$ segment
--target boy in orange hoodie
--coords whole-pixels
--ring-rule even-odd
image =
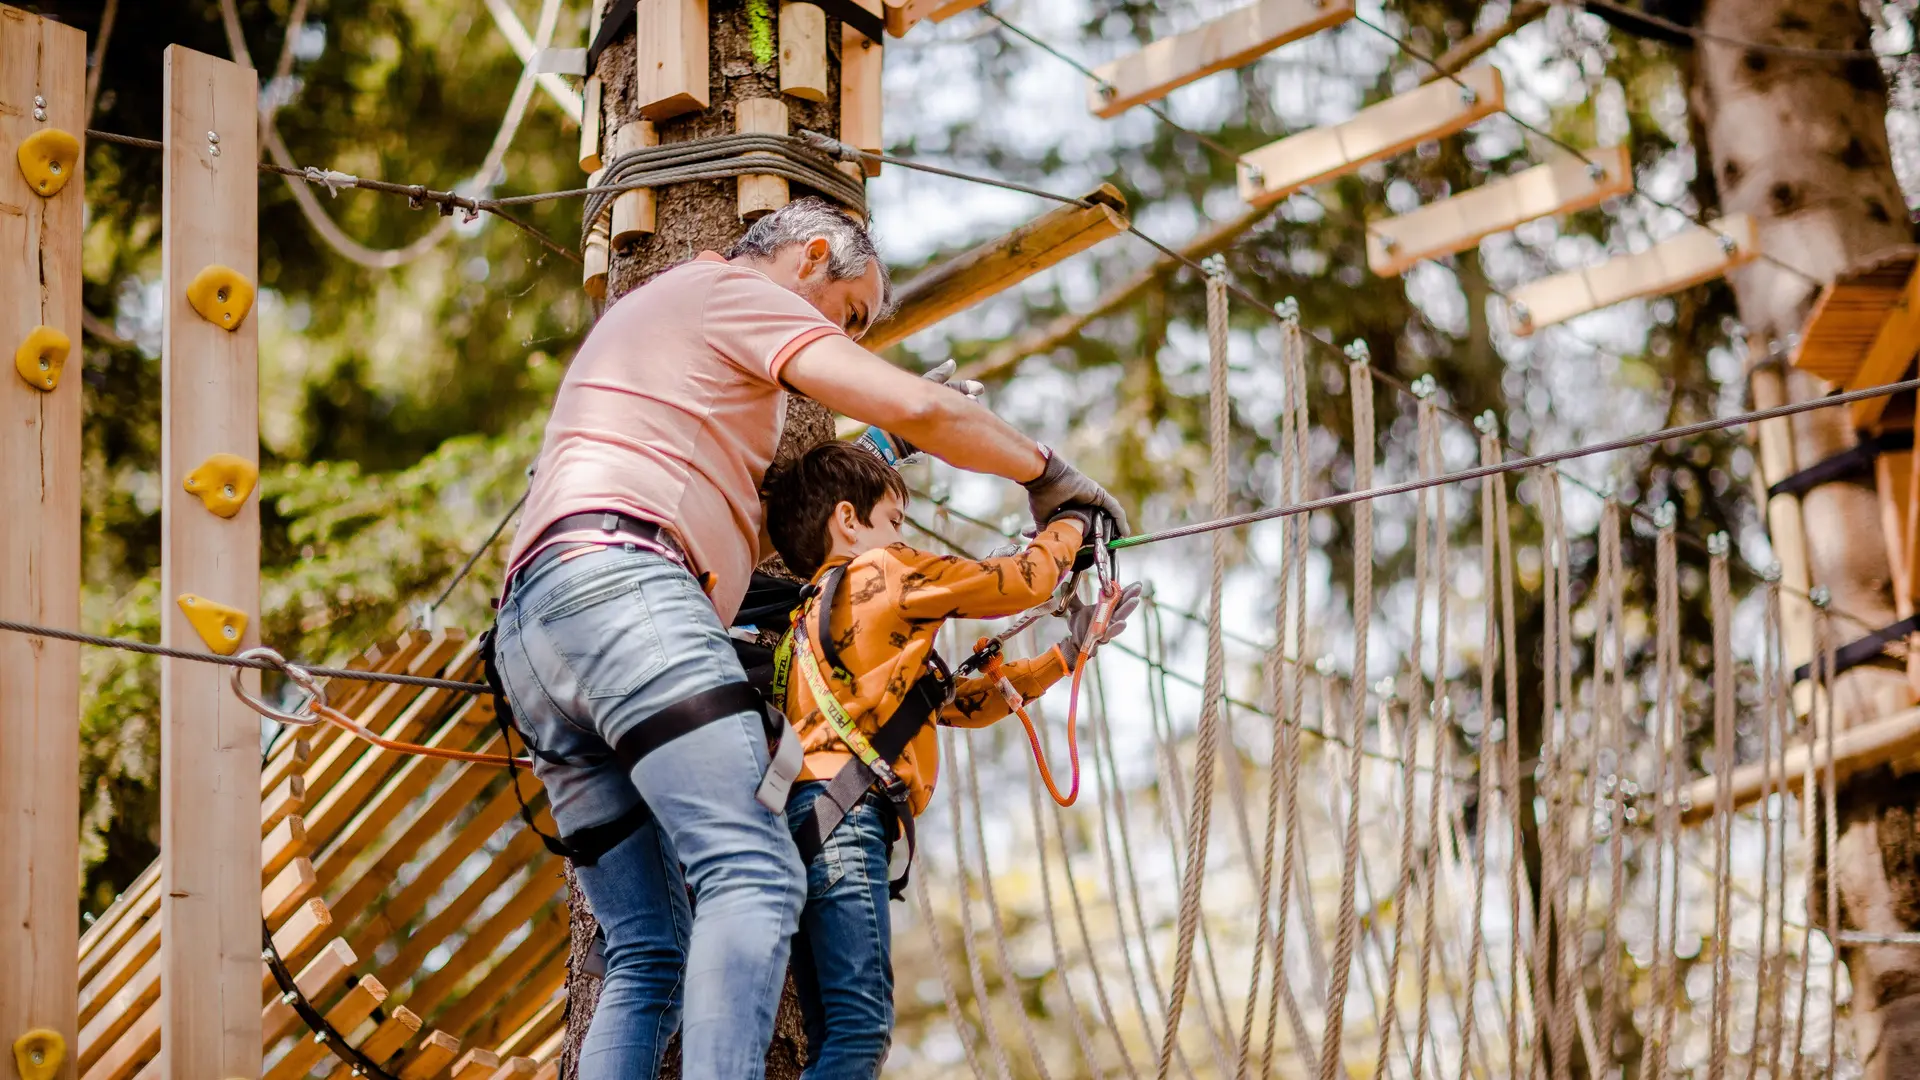
[[[810,1050],[804,1080],[875,1077],[889,1049],[893,1019],[888,866],[892,839],[904,833],[912,852],[913,820],[929,802],[939,769],[936,725],[981,728],[1008,716],[1012,708],[996,679],[985,675],[952,681],[932,645],[948,619],[1003,619],[1046,604],[1075,560],[1096,511],[1065,508],[1019,554],[978,560],[932,554],[911,547],[900,537],[909,493],[896,471],[873,453],[846,443],[829,443],[812,450],[769,484],[767,521],[774,545],[790,570],[813,581],[776,662],[775,697],[800,735],[805,760],[786,812],[807,865],[808,893],[792,955]],[[1139,598],[1137,584],[1123,594],[1097,637],[1093,607],[1070,600],[1066,638],[1037,657],[1004,663],[1003,674],[1018,694],[1031,700],[1068,673],[1082,652],[1117,637]]]

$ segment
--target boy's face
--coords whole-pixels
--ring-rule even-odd
[[[874,505],[869,516],[870,524],[863,523],[852,502],[843,501],[836,505],[830,524],[833,543],[832,554],[853,557],[891,544],[903,542],[902,528],[904,523],[905,502],[898,496],[890,492]]]

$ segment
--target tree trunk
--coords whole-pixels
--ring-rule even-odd
[[[1746,330],[1754,341],[1785,344],[1800,329],[1821,284],[1879,250],[1911,240],[1903,199],[1892,169],[1885,123],[1887,96],[1881,70],[1872,59],[1796,58],[1703,41],[1696,44],[1691,89],[1693,116],[1704,136],[1723,211],[1751,213],[1759,222],[1763,250],[1818,280],[1814,281],[1762,259],[1733,274],[1731,281]],[[1838,880],[1843,927],[1877,932],[1909,931],[1920,925],[1920,835],[1913,824],[1920,783],[1884,771],[1851,780],[1840,794],[1840,842],[1825,866]],[[1822,485],[1803,497],[1811,580],[1832,590],[1833,607],[1876,628],[1894,622],[1887,552],[1874,525],[1879,506],[1870,488],[1845,482]],[[1846,949],[1854,990],[1851,1007],[1859,1056],[1870,1080],[1920,1075],[1920,953],[1895,947]],[[1852,0],[1705,0],[1698,25],[1709,34],[1738,41],[1854,49],[1869,48],[1867,20]],[[1906,706],[1910,700],[1902,673],[1865,665],[1840,677],[1834,691],[1835,724],[1844,729]],[[1818,462],[1859,441],[1844,410],[1831,408],[1793,418],[1793,443],[1799,468]],[[1788,376],[1788,396],[1799,401],[1824,393],[1831,387],[1796,371]],[[1834,635],[1845,641],[1867,630],[1836,617]],[[1825,924],[1822,884],[1815,895],[1815,925]],[[1755,350],[1754,366],[1768,364],[1764,346]]]
[[[756,61],[754,41],[759,34],[763,56],[778,57],[778,0],[710,0],[709,109],[656,124],[661,144],[733,133],[736,103],[748,98],[780,98],[790,111],[790,127],[839,134],[839,22],[828,19],[828,100],[816,103],[780,95],[777,59],[763,66]],[[611,303],[661,272],[709,249],[725,251],[747,228],[737,215],[736,181],[730,179],[677,185],[657,190],[657,231],[611,258],[607,303]],[[568,867],[570,934],[567,1025],[562,1055],[562,1077],[573,1077],[581,1044],[598,1002],[599,982],[580,971],[597,926]],[[625,124],[638,121],[641,102],[634,100],[635,40],[632,30],[604,52],[597,70],[603,81],[603,147],[610,147],[612,133]],[[767,1080],[791,1080],[800,1074],[806,1047],[791,983],[789,979],[767,1059]],[[811,401],[791,395],[775,465],[833,437],[832,413]],[[662,1077],[680,1076],[677,1038],[669,1047]],[[793,184],[794,198],[811,192]]]

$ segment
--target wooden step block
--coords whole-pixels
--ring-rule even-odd
[[[437,1080],[459,1054],[461,1043],[457,1038],[440,1031],[433,1031],[413,1050],[406,1055],[396,1076],[396,1080]]]
[[[472,929],[460,946],[441,968],[417,982],[407,994],[405,1004],[424,1015],[434,1016],[438,1008],[471,973],[491,958],[501,942],[524,925],[544,907],[557,901],[564,907],[564,888],[556,865],[549,859],[537,864],[514,896],[480,926]],[[459,1031],[458,1025],[446,1024],[448,1030]]]
[[[1369,163],[1398,155],[1425,141],[1452,134],[1504,108],[1504,83],[1496,68],[1476,67],[1459,74],[1461,85],[1449,80],[1435,81],[1363,109],[1346,121],[1297,133],[1244,154],[1239,167],[1239,187],[1242,197],[1254,206],[1266,206],[1306,187],[1350,173]]]
[[[500,1059],[493,1052],[480,1048],[473,1048],[461,1057],[452,1067],[452,1080],[488,1080],[500,1066]]]
[[[322,1005],[333,997],[353,976],[353,967],[358,959],[347,943],[337,938],[329,940],[316,957],[295,974],[294,981],[304,995],[317,1005]],[[270,1045],[300,1025],[300,1020],[291,1006],[276,998],[261,1010],[264,1043]]]
[[[343,997],[323,1014],[327,1022],[337,1033],[350,1033],[369,1017],[386,1000],[387,992],[384,986],[371,977],[361,977],[347,991]],[[331,1056],[331,1049],[311,1038],[302,1038],[277,1063],[266,1071],[264,1080],[298,1080],[323,1060]]]
[[[536,1052],[551,1033],[565,1022],[566,997],[562,994],[552,998],[501,1042],[499,1048],[501,1053],[509,1055],[539,1056]],[[564,963],[562,968],[564,984]]]
[[[707,0],[639,0],[636,12],[636,41],[638,45],[633,93],[642,117],[656,122],[707,108],[709,100],[709,29]]]
[[[987,0],[885,0],[885,17],[888,34],[896,37],[903,36],[918,22],[924,20],[939,22],[984,4]]]
[[[298,972],[327,938],[333,924],[332,916],[325,902],[316,898],[307,901],[295,910],[283,925],[273,935],[275,951],[289,969]],[[279,994],[279,988],[269,969],[262,963],[263,996],[271,997]]]
[[[1354,0],[1259,0],[1180,34],[1154,41],[1139,51],[1095,68],[1095,79],[1088,91],[1088,106],[1094,115],[1109,119],[1139,104],[1159,100],[1174,90],[1213,73],[1242,66],[1283,45],[1347,21],[1354,16]]]
[[[1848,384],[1874,352],[1883,328],[1898,310],[1909,314],[1914,308],[1915,268],[1920,262],[1920,247],[1904,245],[1878,253],[1847,270],[1822,290],[1791,352],[1791,364],[1820,378],[1838,384]]]
[[[311,862],[303,857],[293,859],[262,891],[261,908],[263,917],[269,925],[277,928],[303,902],[311,896],[317,885],[317,878]]]
[[[540,1068],[539,1063],[530,1057],[514,1057],[504,1061],[488,1080],[531,1080]]]
[[[299,814],[290,814],[262,839],[262,865],[263,877],[270,880],[290,863],[293,859],[307,854],[310,850],[303,816]]]
[[[362,1055],[376,1064],[383,1065],[417,1035],[423,1025],[420,1017],[403,1006],[393,1009],[357,1047]],[[353,1069],[342,1061],[330,1075],[329,1080],[356,1080]]]
[[[511,1012],[521,1005],[521,992],[530,975],[537,971],[543,972],[532,980],[545,986],[541,996],[551,992],[555,984],[544,978],[553,966],[560,968],[563,983],[567,940],[563,905],[556,905],[559,917],[552,911],[537,919],[524,939],[505,955],[496,959],[483,976],[460,996],[459,1001],[443,1009],[435,1018],[436,1025],[483,1043],[495,1044],[499,1036],[489,1033],[474,1033],[474,1029],[488,1013]]]
[[[270,832],[287,816],[303,808],[306,788],[305,778],[297,773],[288,776],[273,789],[263,794],[261,798],[261,827],[263,836]]]
[[[1473,248],[1488,235],[1511,230],[1531,220],[1585,210],[1634,189],[1630,147],[1622,145],[1587,153],[1591,163],[1570,155],[1430,204],[1409,213],[1369,224],[1367,234],[1368,261],[1374,273],[1383,277],[1399,275],[1418,262]]]
[[[1510,293],[1509,321],[1512,332],[1523,337],[1545,327],[1627,300],[1676,292],[1715,278],[1759,256],[1757,228],[1752,217],[1742,214],[1716,220],[1711,226],[1690,226],[1678,235],[1637,254],[1614,257],[1590,268],[1559,274],[1521,286]]]
[[[857,149],[871,153],[880,153],[885,151],[882,80],[884,47],[843,23],[842,34],[840,99],[841,140]],[[867,176],[877,176],[882,168],[878,161],[857,162]],[[880,13],[880,0],[855,0],[870,11]]]

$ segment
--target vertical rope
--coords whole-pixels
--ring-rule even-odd
[[[1733,813],[1732,800],[1736,706],[1732,650],[1730,640],[1732,613],[1727,561],[1729,542],[1725,532],[1710,538],[1709,579],[1713,626],[1714,769],[1716,774],[1715,829],[1715,950],[1713,974],[1713,1012],[1710,1035],[1708,1080],[1725,1080],[1732,1007],[1731,965],[1732,929],[1730,923]],[[1764,959],[1764,922],[1761,954]]]
[[[966,786],[969,815],[972,822],[979,861],[982,894],[988,911],[992,942],[999,969],[999,981],[1014,1007],[1019,1028],[1028,1051],[1033,1070],[1043,1080],[1050,1080],[1050,1075],[1025,1003],[1025,996],[1018,983],[1007,947],[1007,936],[997,899],[985,836],[977,769],[975,744],[969,742],[966,756]],[[1077,1009],[1074,1013],[1075,1026],[1079,1023]],[[957,814],[961,807],[956,799],[955,808]]]
[[[1552,571],[1557,580],[1557,603],[1550,613],[1556,622],[1559,715],[1554,727],[1554,747],[1550,772],[1554,795],[1550,801],[1552,852],[1556,884],[1550,891],[1558,949],[1555,975],[1552,1072],[1555,1080],[1571,1080],[1571,1055],[1575,1031],[1575,994],[1583,992],[1580,966],[1583,926],[1571,920],[1570,828],[1576,801],[1566,761],[1572,745],[1573,685],[1571,556],[1560,475],[1555,469],[1543,475],[1555,509],[1555,528],[1550,538],[1555,550]]]
[[[1523,920],[1523,899],[1528,893],[1524,853],[1518,726],[1519,693],[1512,543],[1506,480],[1495,476],[1492,480],[1500,596],[1501,651],[1504,691],[1502,774],[1509,838],[1508,881],[1510,946],[1508,952],[1509,1009],[1507,1019],[1510,1076],[1531,1077],[1534,1067],[1533,1042],[1521,1040],[1524,1020],[1521,959]],[[1491,435],[1494,425],[1489,413],[1483,433]]]
[[[1822,811],[1824,831],[1820,862],[1824,871],[1825,887],[1825,918],[1823,923],[1829,943],[1828,980],[1828,1009],[1825,1065],[1827,1076],[1834,1076],[1836,1067],[1840,959],[1839,952],[1840,912],[1838,877],[1834,870],[1838,839],[1837,806],[1836,718],[1833,696],[1836,666],[1830,613],[1823,603],[1818,618],[1820,625],[1818,639],[1821,652],[1821,683],[1814,698],[1822,713],[1825,766]]]
[[[1450,586],[1446,494],[1442,489],[1432,493],[1431,571],[1436,589],[1435,661],[1432,691],[1425,703],[1433,749],[1425,837],[1426,860],[1423,872],[1423,915],[1418,962],[1418,1000],[1412,1080],[1422,1080],[1431,1022],[1430,1006],[1433,954],[1438,942],[1437,916],[1441,905],[1439,886],[1443,866],[1438,826],[1442,815],[1443,771],[1448,761],[1451,735],[1446,682]],[[1418,467],[1421,477],[1436,476],[1442,463],[1436,409],[1430,400],[1422,400],[1418,413],[1419,433]],[[1421,506],[1416,532],[1427,533],[1427,507]],[[1427,547],[1417,539],[1416,552],[1424,555]],[[1421,660],[1416,650],[1415,661],[1417,674]],[[1426,568],[1415,575],[1424,582]]]
[[[1543,819],[1536,813],[1536,830],[1541,856],[1540,887],[1533,910],[1533,947],[1531,957],[1531,982],[1534,996],[1533,1043],[1550,1051],[1546,1061],[1550,1075],[1559,1080],[1560,1073],[1553,1071],[1560,1051],[1554,1028],[1556,994],[1553,981],[1552,948],[1556,929],[1554,903],[1561,873],[1555,836],[1560,816],[1557,812],[1559,742],[1557,728],[1560,703],[1558,670],[1561,653],[1559,611],[1561,582],[1556,563],[1559,554],[1555,538],[1560,529],[1558,492],[1549,469],[1531,474],[1540,491],[1543,649],[1541,668],[1542,704],[1536,803],[1547,808]]]
[[[958,897],[964,950],[982,1030],[1002,1080],[1012,1080],[1011,1064],[992,1014],[992,1002],[987,985],[971,907],[971,885],[963,828],[964,808],[960,805],[963,795],[960,785],[954,785],[951,811],[953,838],[958,876]],[[955,742],[949,729],[939,731],[942,755],[948,761],[954,760]]]
[[[1227,538],[1223,530],[1212,535],[1204,699],[1198,732],[1185,875],[1182,883],[1174,970],[1157,1076],[1164,1080],[1170,1073],[1191,971],[1193,947],[1201,915],[1201,897],[1211,820],[1214,764],[1224,686],[1224,651],[1221,622]],[[1209,404],[1214,516],[1223,518],[1228,511],[1229,407],[1227,376],[1228,314],[1224,270],[1216,261],[1209,272],[1207,282],[1209,353]]]
[[[1476,1032],[1477,1004],[1480,967],[1485,948],[1484,915],[1490,829],[1496,799],[1495,784],[1499,771],[1497,722],[1494,717],[1495,675],[1498,625],[1494,583],[1497,577],[1495,535],[1497,524],[1494,501],[1495,486],[1503,482],[1497,475],[1483,479],[1480,494],[1483,592],[1486,598],[1480,671],[1481,730],[1478,760],[1478,791],[1475,829],[1469,951],[1467,963],[1466,1008],[1463,1020],[1459,1075],[1464,1080],[1473,1076],[1468,1057]],[[1483,432],[1480,437],[1480,461],[1484,466],[1498,463],[1500,448],[1492,436]],[[1510,1040],[1508,1064],[1516,1057]]]
[[[1680,774],[1679,720],[1677,670],[1677,628],[1678,594],[1672,506],[1662,507],[1656,550],[1657,691],[1652,715],[1653,743],[1657,753],[1654,933],[1654,983],[1656,1028],[1650,1060],[1643,1075],[1652,1078],[1665,1078],[1675,1022],[1673,945],[1678,905],[1679,867],[1677,838],[1677,799],[1683,780]]]
[[[1371,502],[1362,501],[1353,507],[1353,653],[1348,737],[1352,740],[1347,785],[1349,800],[1343,852],[1341,886],[1333,960],[1329,972],[1327,1011],[1321,1046],[1319,1080],[1336,1080],[1340,1073],[1345,1004],[1351,969],[1357,920],[1353,907],[1360,850],[1359,810],[1362,755],[1360,751],[1367,706],[1367,650],[1372,603],[1373,517]],[[1364,354],[1348,365],[1354,428],[1354,484],[1357,490],[1372,487],[1375,449],[1373,383]]]
[[[973,1036],[967,1023],[959,999],[938,921],[932,908],[926,884],[927,873],[923,873],[913,876],[915,896],[931,946],[936,956],[938,969],[950,1022],[961,1045],[971,1073],[978,1080],[987,1079],[978,1057]]]
[[[1779,573],[1770,570],[1765,594],[1764,645],[1766,672],[1762,758],[1766,762],[1762,800],[1763,851],[1762,872],[1763,891],[1760,915],[1763,968],[1754,1027],[1756,1041],[1766,1031],[1768,1080],[1777,1079],[1784,1032],[1785,917],[1786,841],[1785,755],[1791,706],[1791,689],[1785,684],[1785,663]],[[1769,963],[1766,947],[1769,898],[1777,889],[1779,901],[1774,904],[1774,950]],[[1749,1080],[1756,1080],[1760,1053],[1750,1055]],[[1772,1003],[1771,1022],[1762,1027],[1762,1016],[1767,1001]]]
[[[1802,938],[1797,1007],[1790,1076],[1797,1080],[1805,1074],[1805,1034],[1812,968],[1812,932],[1817,923],[1815,896],[1819,865],[1819,855],[1815,838],[1816,819],[1821,787],[1816,759],[1816,748],[1819,741],[1818,708],[1826,649],[1825,637],[1828,627],[1823,604],[1816,604],[1812,664],[1814,700],[1807,726],[1806,749],[1801,791],[1801,844],[1806,860],[1804,885],[1803,924],[1807,928]]]
[[[1608,817],[1609,907],[1616,913],[1623,908],[1626,897],[1625,864],[1628,748],[1625,727],[1625,672],[1624,575],[1621,563],[1620,504],[1610,497],[1604,504],[1599,541],[1600,577],[1598,611],[1601,629],[1596,635],[1596,679],[1604,729],[1603,735],[1613,753],[1605,784]],[[1602,1011],[1599,1044],[1604,1062],[1598,1080],[1610,1080],[1617,1075],[1616,1044],[1617,1017],[1622,1003],[1620,983],[1620,956],[1622,949],[1618,917],[1605,919],[1602,973]],[[1611,679],[1599,664],[1599,647],[1603,638],[1609,651]]]

